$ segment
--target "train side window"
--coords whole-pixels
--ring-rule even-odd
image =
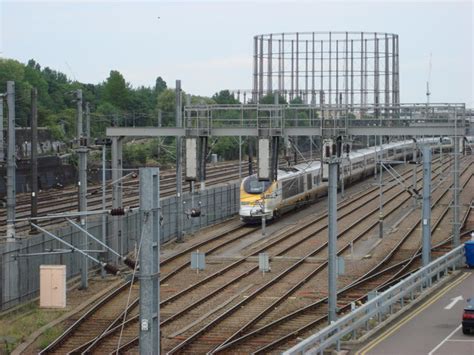
[[[304,176],[300,176],[298,180],[298,194],[303,193],[304,191]]]
[[[298,194],[298,181],[297,177],[292,179],[288,180],[282,182],[282,191],[283,199],[285,199]]]
[[[311,174],[307,174],[307,190],[311,190],[312,188],[312,180],[311,176],[312,178]]]
[[[320,177],[319,175],[315,175],[313,178],[313,181],[314,185],[319,186],[320,182]]]

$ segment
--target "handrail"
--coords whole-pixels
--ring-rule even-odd
[[[376,318],[380,321],[388,314],[392,314],[392,306],[397,303],[403,304],[403,299],[408,296],[412,297],[414,292],[430,286],[432,281],[433,277],[439,278],[442,271],[446,275],[449,268],[455,269],[464,257],[464,245],[461,245],[417,271],[405,279],[394,285],[363,305],[314,334],[283,353],[285,355],[302,354],[308,351],[312,353],[321,353],[330,346],[335,345],[339,348],[341,340],[349,334],[353,333],[363,327],[367,327],[369,320]]]

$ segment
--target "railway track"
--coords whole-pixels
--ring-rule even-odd
[[[129,280],[109,294],[99,302],[95,304],[83,315],[67,328],[65,332],[46,348],[41,352],[42,354],[53,353],[67,353],[90,341],[96,336],[111,327],[115,325],[114,321],[121,319],[127,304],[131,304],[129,310],[133,310],[133,303],[138,300],[138,289],[137,284],[133,284]],[[204,239],[196,243],[165,258],[160,263],[161,270],[165,270],[165,276],[161,280],[162,284],[170,277],[186,267],[189,263],[189,259],[183,260],[193,251],[199,248],[208,252],[221,248],[235,240],[244,236],[254,230],[254,228],[248,228],[239,223],[238,224],[222,231],[214,236]],[[97,317],[102,317],[105,313],[104,322],[96,322]]]
[[[38,197],[38,216],[43,216],[54,213],[77,211],[78,205],[78,192],[76,187],[68,187],[60,190],[54,189],[39,192]],[[226,183],[233,180],[238,180],[239,176],[237,167],[239,163],[235,161],[231,161],[208,166],[207,171],[207,185],[214,185],[222,183]],[[138,179],[130,178],[122,181],[123,191],[123,196],[122,201],[124,206],[137,206],[139,201],[138,196]],[[160,175],[161,179],[160,189],[162,197],[170,196],[175,194],[175,172],[169,169],[163,170]],[[17,194],[16,218],[26,218],[30,217],[31,201],[31,197],[29,193]],[[88,187],[88,208],[91,210],[102,208],[101,185],[96,184]],[[0,233],[6,232],[6,209],[0,209]],[[20,232],[30,231],[30,225],[26,222],[20,222],[16,224],[16,230]],[[40,226],[49,226],[58,224],[57,220],[51,221],[38,221]],[[112,196],[110,190],[106,197],[106,208],[111,208],[112,204]],[[183,192],[191,191],[189,185],[183,180]],[[242,177],[248,176],[248,170],[242,167]],[[242,162],[243,166],[247,167],[247,162]],[[108,181],[107,189],[111,189]],[[281,164],[285,163],[282,159]],[[195,190],[198,191],[198,185]]]
[[[39,195],[38,216],[43,216],[54,213],[77,211],[78,200],[77,193],[74,189],[49,191]],[[224,165],[209,170],[207,184],[212,185],[229,182],[231,180],[236,180],[240,177],[235,171],[235,165]],[[139,202],[138,191],[138,180],[134,179],[123,184],[123,196],[122,201],[124,206],[137,206]],[[95,186],[88,189],[88,210],[102,209],[101,186]],[[175,194],[175,177],[171,174],[162,175],[161,189],[160,190],[162,198]],[[16,214],[16,218],[28,218],[30,215],[30,200],[22,198],[23,202],[19,201],[17,205]],[[6,229],[6,209],[0,210],[0,233]],[[28,222],[18,222],[15,229],[19,232],[28,231],[30,228]],[[38,225],[43,226],[58,224],[57,220],[51,221],[41,221]],[[111,209],[112,203],[112,197],[109,192],[106,199],[106,207]],[[190,191],[188,184],[184,183],[183,188],[184,192]]]
[[[249,294],[239,302],[234,304],[208,322],[195,327],[186,333],[184,339],[173,339],[180,341],[168,353],[184,352],[197,353],[208,353],[233,340],[256,325],[260,320],[275,309],[284,307],[283,302],[295,296],[296,292],[301,289],[310,282],[315,280],[317,276],[325,279],[327,261],[315,264],[306,262],[310,257],[314,257],[327,247],[327,242],[311,251],[267,282]],[[378,225],[378,220],[366,226],[361,226],[358,222],[351,225],[338,235],[339,254],[360,238]],[[345,245],[341,248],[340,241],[342,233],[346,235],[351,228],[355,235],[350,242],[344,240]],[[405,201],[398,202],[398,207],[403,206]],[[291,302],[292,307],[299,302]]]
[[[318,326],[324,325],[327,320],[326,297],[322,297],[317,301],[300,307],[279,318],[269,320],[269,321],[254,325],[255,329],[251,329],[244,335],[228,339],[227,344],[223,344],[218,352],[232,352],[238,345],[238,350],[247,353],[267,353],[271,351],[280,351],[291,346],[297,342],[297,338],[304,337],[315,332]],[[402,248],[407,241],[415,235],[419,223],[419,219],[382,260],[377,263],[368,271],[354,281],[349,281],[347,285],[340,290],[338,296],[340,310],[347,310],[351,302],[360,301],[365,298],[368,290],[381,288],[398,280],[408,272],[409,267],[420,253],[419,247],[407,257]],[[446,216],[448,208],[444,208],[432,229],[436,229]],[[437,198],[436,202],[440,203],[441,199],[446,197],[447,189]],[[465,181],[464,186],[471,181],[472,174]],[[344,248],[339,248],[339,254],[344,253]]]
[[[247,268],[241,275],[234,276],[233,280],[223,284],[220,288],[215,289],[215,291],[207,295],[205,300],[199,299],[192,303],[188,307],[182,308],[182,313],[176,312],[171,312],[172,315],[167,317],[162,323],[162,326],[165,326],[170,323],[180,315],[188,311],[193,307],[195,307],[204,302],[211,297],[227,288],[235,282],[237,282],[256,270],[250,272]],[[134,342],[133,336],[129,342],[128,340],[134,332],[133,333],[133,329],[135,329],[135,336],[137,332],[136,324],[137,316],[133,316],[128,319],[126,324],[124,328],[123,339],[133,346]],[[110,350],[110,344],[114,344],[117,345],[117,341],[109,341],[109,348],[105,347],[100,348],[97,344],[100,343],[97,341],[93,346],[94,351],[101,352],[106,352]],[[114,328],[112,327],[110,332],[106,333],[102,338],[113,339],[110,335],[115,335],[116,336],[118,329],[117,327]],[[162,306],[165,306],[171,302],[177,300],[176,296],[171,298],[166,299],[162,302]],[[193,285],[191,289],[187,289],[187,292],[194,290],[198,287]],[[130,309],[129,315],[133,315],[133,309]],[[220,276],[224,270],[229,267],[227,267],[220,271]],[[238,261],[235,263],[244,263],[244,261]],[[321,220],[325,218],[324,214],[320,219]],[[127,331],[132,328],[131,332]],[[88,343],[89,347],[92,343]],[[266,246],[262,248],[264,250]],[[246,260],[243,257],[242,260]]]

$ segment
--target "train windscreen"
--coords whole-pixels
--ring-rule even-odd
[[[260,194],[264,192],[270,187],[271,183],[272,182],[266,181],[260,181],[258,180],[256,175],[254,175],[247,178],[244,183],[244,189],[246,193],[251,194]]]

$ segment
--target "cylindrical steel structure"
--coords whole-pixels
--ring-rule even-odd
[[[379,105],[383,107],[399,104],[399,90],[398,35],[386,33],[368,32],[299,32],[294,33],[278,33],[258,35],[254,37],[253,91],[252,96],[253,101],[257,102],[265,95],[278,92],[289,102],[310,104],[320,102],[331,105],[352,106]]]

